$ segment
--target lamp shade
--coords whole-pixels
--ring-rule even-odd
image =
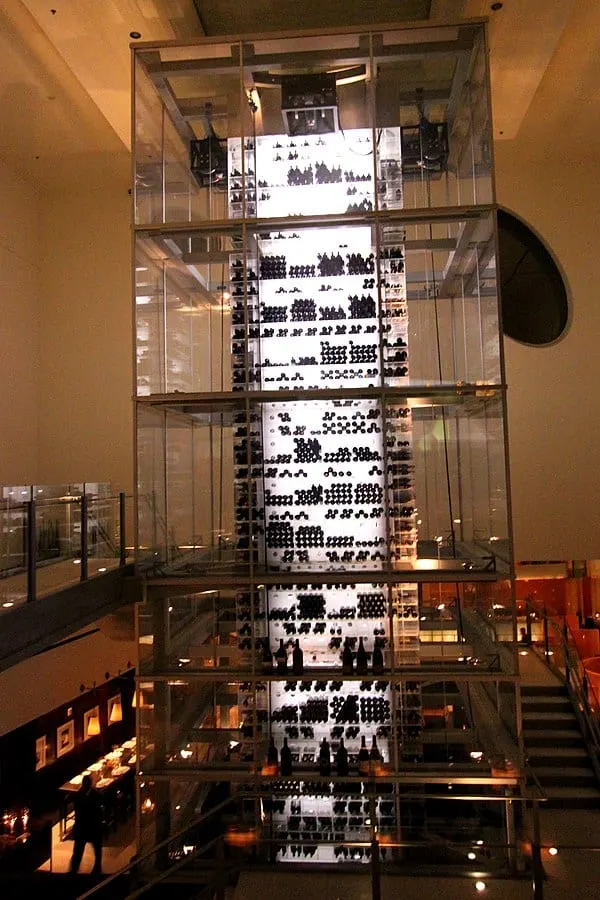
[[[121,700],[119,695],[112,700],[110,708],[109,721],[110,724],[116,723],[122,721],[123,715]]]
[[[100,735],[100,724],[99,720],[98,715],[94,713],[88,718],[87,723],[87,735],[91,736]]]

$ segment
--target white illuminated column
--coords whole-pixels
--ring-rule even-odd
[[[279,402],[262,405],[262,483],[256,497],[264,512],[264,561],[269,571],[314,573],[314,584],[268,589],[267,607],[271,648],[299,638],[306,668],[339,668],[323,682],[274,681],[271,686],[271,732],[280,748],[285,734],[300,769],[316,763],[322,737],[334,744],[342,734],[349,754],[357,754],[363,734],[369,746],[374,735],[386,761],[390,761],[391,699],[390,687],[342,680],[341,649],[346,638],[362,639],[370,654],[379,635],[389,637],[388,589],[378,584],[322,585],[318,574],[380,569],[390,553],[393,562],[403,566],[417,558],[410,409],[398,406],[384,411],[378,399],[318,399]],[[245,334],[256,387],[266,391],[322,390],[371,387],[408,384],[407,313],[403,247],[388,248],[378,263],[370,226],[303,228],[299,219],[297,230],[274,231],[258,236],[256,256],[246,263],[258,275],[257,292],[247,297],[255,332]],[[347,212],[374,208],[371,131],[359,130],[316,137],[261,136],[241,147],[241,141],[229,141],[229,197],[232,216],[243,214],[241,171],[246,174],[246,216],[260,218]],[[392,589],[395,649],[418,633],[415,585]],[[402,206],[399,129],[388,129],[380,146],[395,157],[394,178],[388,173],[385,200],[395,207]],[[333,797],[301,796],[302,815],[334,820]],[[324,845],[306,861],[334,861],[333,848]],[[294,816],[288,799],[278,819],[283,831]],[[297,706],[298,720],[289,722],[284,707]],[[383,368],[381,372],[380,330],[383,323]],[[401,740],[407,735],[401,710]],[[397,707],[403,710],[403,692],[398,693]],[[384,308],[379,310],[378,279]],[[369,829],[360,807],[366,835]]]

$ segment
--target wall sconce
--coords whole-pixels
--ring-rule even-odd
[[[122,721],[123,715],[121,697],[120,693],[108,699],[108,721],[110,725]]]
[[[100,734],[99,707],[96,706],[84,714],[84,740]]]

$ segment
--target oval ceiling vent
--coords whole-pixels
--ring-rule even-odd
[[[498,212],[499,255],[499,266],[504,334],[518,341],[531,345],[547,345],[558,339],[565,330],[569,319],[567,292],[561,273],[546,247],[524,222],[501,208]]]

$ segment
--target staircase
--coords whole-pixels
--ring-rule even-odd
[[[545,808],[586,809],[600,809],[600,789],[574,712],[566,689],[558,680],[555,684],[533,685],[523,685],[521,689],[524,745],[530,766],[548,798]]]

